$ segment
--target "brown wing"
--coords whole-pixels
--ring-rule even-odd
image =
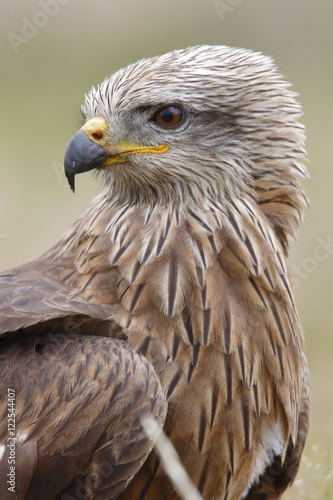
[[[0,368],[1,372],[0,429],[0,490],[2,499],[33,500],[84,498],[99,500],[115,498],[125,487],[146,459],[152,447],[140,425],[139,417],[141,412],[150,412],[163,427],[167,409],[167,405],[158,379],[152,366],[147,359],[133,352],[125,342],[108,338],[70,335],[66,334],[34,335],[27,334],[1,340]],[[16,497],[8,488],[7,480],[10,469],[10,460],[15,454]],[[9,405],[14,404],[15,425],[8,428],[8,423],[14,424],[14,417],[9,421],[7,416]]]
[[[86,319],[104,319],[112,316],[113,306],[116,300],[112,293],[112,288],[114,281],[113,270],[104,251],[110,246],[110,242],[104,230],[108,223],[108,212],[103,212],[103,198],[97,197],[93,204],[73,226],[69,232],[43,255],[34,261],[30,262],[11,270],[0,273],[0,334],[59,318],[71,317],[70,326],[76,328],[80,327],[80,334]],[[53,331],[57,329],[57,324],[48,325]],[[62,325],[66,324],[66,332],[69,327],[67,319]],[[91,332],[92,321],[86,331]],[[73,318],[79,316],[79,321]],[[98,328],[102,328],[99,321]],[[94,226],[90,227],[93,222]]]
[[[61,275],[64,271],[60,261],[59,266],[50,270],[49,266],[52,261],[49,256],[42,258],[9,271],[0,274],[0,334],[14,331],[47,321],[68,317],[72,317],[71,326],[83,324],[83,317],[87,318],[104,319],[111,315],[113,309],[107,304],[91,304],[80,299],[80,291],[67,286],[61,279]],[[70,297],[70,294],[74,295],[78,291],[78,297]],[[81,316],[81,321],[77,321],[77,316]],[[73,268],[67,272],[72,273]],[[66,321],[68,329],[68,321]]]

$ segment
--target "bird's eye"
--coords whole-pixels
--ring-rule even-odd
[[[180,108],[173,106],[169,106],[159,111],[155,116],[155,121],[161,126],[165,128],[172,128],[178,126],[182,122],[183,118],[183,112]]]

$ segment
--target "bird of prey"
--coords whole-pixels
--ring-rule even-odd
[[[306,175],[303,125],[298,122],[301,110],[270,58],[248,50],[218,46],[195,46],[140,61],[117,72],[87,94],[82,109],[85,123],[69,142],[65,157],[65,173],[73,190],[77,173],[93,170],[104,177],[105,189],[63,237],[37,260],[0,274],[1,383],[0,477],[1,499],[50,500],[94,499],[161,500],[178,498],[141,426],[141,415],[150,414],[163,428],[179,454],[180,459],[204,500],[267,499],[279,498],[296,475],[307,433],[309,413],[309,374],[303,350],[303,334],[293,297],[287,266],[288,240],[295,236],[307,198],[299,182]],[[15,419],[15,433],[9,433],[8,402]],[[15,475],[9,467],[15,453]],[[15,498],[10,490],[11,479],[15,484]]]

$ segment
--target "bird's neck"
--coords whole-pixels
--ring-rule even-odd
[[[226,242],[230,240],[237,251],[246,260],[249,272],[259,265],[263,268],[264,262],[259,262],[263,252],[256,253],[255,249],[260,247],[261,243],[268,244],[273,254],[278,250],[281,259],[285,260],[280,243],[270,222],[262,212],[256,201],[250,197],[217,200],[211,201],[207,199],[198,204],[192,201],[167,205],[161,204],[137,204],[123,203],[112,199],[105,193],[97,197],[90,208],[77,222],[65,237],[69,246],[78,245],[78,241],[86,242],[93,241],[98,236],[99,242],[99,251],[103,253],[111,265],[120,267],[130,283],[134,279],[130,276],[133,266],[145,268],[151,263],[172,257],[176,262],[183,252],[190,251],[196,266],[204,269],[209,268],[209,261],[214,259]],[[89,247],[89,251],[95,247]]]

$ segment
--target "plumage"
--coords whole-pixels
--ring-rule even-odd
[[[306,198],[299,179],[306,176],[303,127],[297,122],[301,109],[269,58],[247,50],[224,47],[198,46],[143,60],[115,73],[86,96],[83,112],[86,123],[70,142],[65,159],[65,172],[73,189],[75,174],[93,169],[104,175],[105,189],[62,239],[36,261],[0,274],[0,296],[1,368],[8,375],[1,381],[3,395],[10,384],[24,400],[16,429],[26,450],[34,446],[28,466],[18,471],[23,483],[18,498],[36,498],[36,488],[47,480],[57,460],[66,464],[66,473],[59,469],[46,500],[71,495],[79,477],[86,499],[174,499],[178,497],[148,444],[138,423],[140,412],[148,410],[163,426],[203,499],[278,498],[296,475],[307,432],[309,413],[309,376],[303,349],[303,333],[290,289],[287,265],[288,239],[295,236]],[[182,111],[182,120],[174,127],[162,126],[155,116],[165,109],[169,120],[172,106]],[[112,452],[114,471],[105,479],[97,472],[105,457],[104,447]],[[55,429],[62,422],[56,442],[48,437],[48,429]],[[4,459],[0,465],[0,486],[4,480],[7,466]],[[8,436],[4,426],[0,435],[3,446]],[[2,400],[0,410],[6,415],[6,400]],[[99,376],[102,381],[98,388],[94,384]],[[30,414],[39,416],[33,423]]]

